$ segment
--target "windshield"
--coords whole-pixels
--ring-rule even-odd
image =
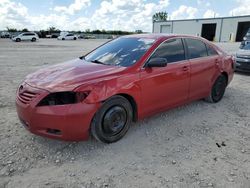
[[[246,50],[250,50],[250,43],[249,43],[245,45],[242,49]]]
[[[104,45],[98,48],[86,56],[85,55],[85,60],[91,62],[95,63],[99,63],[107,65],[116,65],[121,66],[128,67],[134,64],[144,55],[147,50],[151,47],[155,40],[154,39],[138,38],[124,38],[122,37],[111,41]]]

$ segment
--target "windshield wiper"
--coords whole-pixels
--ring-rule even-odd
[[[106,64],[96,59],[97,60],[92,60],[91,62],[99,64],[107,65]]]

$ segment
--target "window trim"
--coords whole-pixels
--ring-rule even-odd
[[[172,37],[170,38],[169,38],[161,42],[154,50],[145,61],[145,62],[142,67],[143,68],[145,69],[146,65],[149,61],[152,56],[156,51],[156,49],[157,51],[159,47],[160,48],[162,44],[170,40],[175,39],[179,39],[181,40],[184,52],[184,57],[185,59],[184,60],[168,63],[171,64],[172,64],[185,61],[186,59],[187,61],[187,56],[188,58],[184,42],[183,37]]]

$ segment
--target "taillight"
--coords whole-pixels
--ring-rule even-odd
[[[234,70],[236,63],[236,57],[234,56],[232,56],[232,64],[231,65]]]

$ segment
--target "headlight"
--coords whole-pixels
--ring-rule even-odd
[[[58,105],[62,105],[73,104],[81,102],[89,95],[90,91],[86,91],[84,92],[62,92],[52,93],[48,95],[39,102],[37,106],[45,106]]]
[[[247,40],[247,38],[245,37],[243,37],[243,40]]]

